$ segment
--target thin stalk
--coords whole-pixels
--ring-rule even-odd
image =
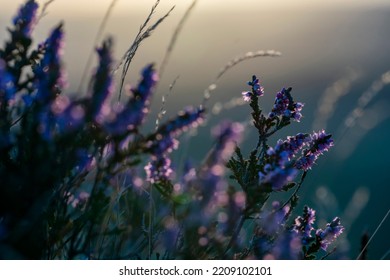
[[[283,209],[286,205],[290,203],[290,202],[298,192],[303,183],[305,178],[306,178],[307,172],[308,171],[304,171],[304,173],[303,173],[299,183],[298,184],[297,188],[295,190],[288,200],[281,206],[279,210]]]
[[[247,218],[246,212],[248,211],[244,210],[240,217],[240,218],[236,227],[233,232],[232,236],[223,254],[222,259],[225,259],[227,255],[228,252],[234,244],[235,244],[241,230]]]
[[[150,182],[149,184],[150,188],[149,198],[149,210],[148,231],[148,259],[151,260],[153,249],[153,196],[152,198],[153,192],[153,186]]]
[[[190,6],[187,9],[185,13],[179,22],[174,32],[167,49],[162,61],[159,71],[159,75],[161,79],[164,72],[166,64],[167,64],[171,53],[172,53],[174,46],[176,43],[178,37],[186,21],[190,15],[191,12],[195,6],[197,0],[194,0]]]
[[[112,0],[109,7],[108,7],[96,34],[93,45],[94,47],[98,44],[101,39],[104,30],[107,24],[108,20],[117,1],[118,0]],[[92,62],[92,60],[94,53],[92,50],[89,54],[88,58],[83,71],[82,74],[80,82],[78,86],[77,92],[81,92],[82,91],[82,87],[88,71]]]
[[[361,256],[368,246],[376,234],[383,224],[387,218],[390,212],[390,207],[389,209],[382,220],[381,221],[379,225],[377,227],[375,231],[371,237],[368,241],[367,243],[361,251],[357,257],[356,260],[359,260]]]

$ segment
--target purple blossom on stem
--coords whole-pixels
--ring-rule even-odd
[[[289,231],[286,231],[278,236],[274,242],[272,249],[270,253],[264,257],[264,259],[287,260],[296,260],[300,259],[301,246],[299,237],[297,233]]]
[[[146,143],[146,147],[151,155],[151,160],[145,168],[147,175],[147,179],[153,183],[159,180],[167,179],[172,172],[172,170],[170,166],[171,162],[167,155],[172,152],[172,150],[177,148],[179,143],[176,138],[184,131],[191,127],[197,126],[204,118],[204,109],[195,109],[190,107],[182,111],[173,119],[169,121],[158,129],[156,133],[151,136]]]
[[[194,109],[193,107],[189,107],[182,111],[177,114],[177,116],[160,127],[157,131],[153,136],[147,143],[148,149],[152,154],[160,154],[170,152],[178,147],[178,142],[175,138],[177,137],[184,131],[191,127],[195,127],[203,121],[204,117],[204,109]]]
[[[193,200],[188,204],[189,216],[184,226],[189,230],[198,230],[199,244],[206,244],[208,239],[207,235],[207,231],[214,218],[218,220],[219,224],[217,237],[212,237],[217,239],[223,236],[223,232],[229,227],[226,212],[219,210],[224,209],[232,215],[239,213],[242,206],[238,205],[244,202],[245,198],[241,194],[241,199],[238,195],[235,200],[236,205],[227,210],[229,206],[229,196],[227,192],[228,186],[224,178],[224,174],[226,162],[234,151],[235,146],[240,139],[243,129],[242,125],[238,123],[225,122],[213,129],[213,133],[216,140],[216,144],[206,160],[195,176],[190,175],[190,180],[187,181],[188,193],[192,194]]]
[[[34,99],[39,106],[37,108],[38,110],[34,117],[38,125],[37,130],[45,140],[51,140],[53,135],[53,129],[55,125],[55,116],[51,110],[54,102],[60,93],[65,84],[65,81],[63,77],[61,61],[64,34],[62,28],[62,23],[58,27],[53,30],[44,44],[44,55],[39,65],[34,68],[36,92],[31,101],[28,97],[24,99],[27,105]]]
[[[282,88],[282,90],[281,91],[277,93],[275,100],[274,105],[270,114],[269,115],[270,118],[275,118],[273,117],[281,116],[285,118],[292,119],[298,122],[299,122],[302,117],[301,111],[304,105],[304,104],[299,102],[295,102],[292,97],[290,91],[291,93],[292,88]]]
[[[18,31],[25,37],[29,38],[34,27],[36,23],[36,16],[38,8],[38,4],[33,0],[29,0],[23,5],[20,8],[17,15],[13,18],[13,23],[16,27],[16,31]]]
[[[100,111],[103,105],[107,99],[113,91],[112,63],[113,63],[112,55],[111,51],[112,47],[112,41],[113,40],[109,39],[104,42],[102,46],[96,50],[99,57],[99,65],[94,75],[93,95],[91,99],[92,103],[90,109],[92,118],[96,118]]]
[[[279,140],[276,145],[274,149],[276,153],[286,152],[284,153],[286,153],[289,160],[293,159],[292,158],[310,139],[307,134],[300,133],[294,136],[288,136],[286,141]]]
[[[213,205],[220,204],[218,197],[224,197],[226,190],[226,184],[223,178],[226,163],[235,150],[236,145],[240,142],[242,133],[244,128],[241,124],[228,122],[222,122],[222,123],[213,129],[212,133],[216,141],[215,146],[209,155],[205,163],[199,172],[198,177],[195,184],[199,186],[199,194],[203,199],[202,203],[205,205],[210,203],[208,207],[213,208]]]
[[[315,215],[315,210],[306,206],[305,205],[303,212],[303,216],[298,216],[295,220],[293,227],[293,231],[300,234],[301,235],[302,245],[306,245],[313,240],[311,233],[314,229],[313,225],[316,218]]]
[[[73,208],[82,209],[85,207],[90,197],[90,194],[84,191],[81,191],[81,192],[75,195],[70,193],[67,193],[66,196],[67,200],[67,204],[72,206]]]
[[[131,89],[133,94],[126,105],[121,111],[117,113],[113,120],[105,124],[106,131],[113,135],[121,135],[125,134],[129,131],[134,131],[144,121],[145,117],[149,111],[150,99],[153,92],[155,86],[158,80],[158,75],[154,69],[153,64],[150,64],[144,68],[141,74],[142,76],[141,80],[136,88]]]
[[[259,172],[259,184],[270,184],[273,190],[277,191],[281,190],[285,185],[295,179],[295,178],[298,173],[296,166],[294,166],[291,160],[302,147],[307,144],[310,139],[307,134],[298,133],[297,135],[288,137],[287,140],[279,140],[274,148],[270,147],[267,151],[267,162],[264,166],[262,171]]]
[[[308,154],[299,158],[295,163],[294,165],[297,169],[306,171],[310,169],[314,164],[316,161],[318,157],[312,154]]]
[[[61,61],[63,46],[63,41],[64,35],[62,27],[62,23],[52,31],[49,37],[44,44],[44,50],[45,50],[43,58],[40,64],[34,69],[36,80],[36,89],[37,87],[36,99],[39,103],[43,104],[47,104],[57,96],[65,85],[64,77],[62,71]]]
[[[273,201],[272,206],[272,210],[263,212],[260,217],[262,231],[263,230],[268,234],[266,235],[272,236],[274,235],[279,231],[286,221],[287,216],[289,209],[289,207],[284,207],[280,209],[281,205],[279,201]]]
[[[212,132],[213,136],[217,139],[216,146],[214,151],[213,160],[214,162],[221,161],[226,162],[230,157],[234,151],[237,143],[240,142],[242,134],[244,129],[242,125],[238,123],[222,122],[219,126],[215,127]]]
[[[307,171],[309,169],[313,166],[319,156],[325,152],[329,150],[329,148],[333,146],[333,141],[331,134],[326,134],[324,130],[322,130],[317,133],[313,133],[310,137],[310,141],[308,143],[308,148],[303,151],[303,156],[298,159],[295,163],[295,167],[301,170]]]
[[[58,131],[62,134],[66,133],[70,133],[76,131],[85,123],[85,114],[86,114],[84,106],[79,102],[73,102],[69,104],[68,98],[62,97],[57,97],[52,106],[52,111],[54,114]],[[62,105],[65,108],[61,108]]]
[[[298,173],[297,169],[290,166],[283,166],[279,167],[276,167],[270,171],[265,173],[261,172],[259,172],[259,180],[260,184],[270,184],[272,188],[272,190],[277,191],[278,191],[282,190],[285,185],[290,182],[293,181]]]
[[[155,183],[159,181],[164,181],[169,179],[169,177],[173,172],[172,168],[171,167],[171,160],[164,154],[160,154],[158,155],[152,156],[152,160],[145,166],[146,176],[148,181],[152,182],[150,183]]]
[[[331,222],[327,224],[325,229],[324,230],[320,229],[317,230],[316,233],[317,238],[320,240],[321,248],[326,251],[328,246],[343,232],[344,228],[341,224],[340,222],[340,218],[336,217]]]
[[[254,74],[252,77],[252,81],[248,81],[247,83],[250,87],[251,85],[251,91],[248,91],[242,92],[242,97],[243,95],[244,100],[248,102],[251,101],[252,96],[258,96],[256,97],[263,96],[264,94],[264,88],[259,84],[259,80]]]

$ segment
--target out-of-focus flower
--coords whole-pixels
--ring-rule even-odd
[[[301,255],[301,244],[299,236],[297,233],[290,231],[283,231],[276,239],[273,244],[272,249],[269,254],[265,255],[264,259],[287,260],[296,260],[300,259]]]
[[[32,31],[36,23],[36,16],[38,8],[38,4],[33,0],[29,0],[23,5],[20,8],[17,15],[13,18],[13,23],[16,27],[16,31],[20,32],[24,37],[30,37]]]
[[[136,130],[139,125],[144,121],[145,117],[149,111],[150,101],[154,88],[158,80],[158,75],[154,69],[153,64],[150,64],[144,68],[141,74],[142,78],[137,87],[130,90],[133,94],[127,103],[121,111],[116,113],[116,115],[113,120],[109,122],[104,124],[105,128],[109,134],[114,135],[123,135],[131,131]]]
[[[37,90],[35,98],[38,103],[44,105],[48,105],[48,103],[55,99],[65,85],[65,81],[63,73],[63,69],[61,64],[61,60],[63,48],[63,43],[64,35],[62,25],[61,23],[59,26],[52,31],[49,37],[44,44],[44,55],[41,61],[41,63],[34,68],[35,78],[36,76],[35,86]]]
[[[73,208],[82,209],[83,209],[90,197],[90,194],[84,191],[82,191],[76,195],[74,195],[70,193],[66,194],[67,200],[67,204],[72,206]]]
[[[7,71],[5,63],[1,58],[0,61],[0,106],[4,108],[8,105],[8,101],[13,98],[16,91],[14,77]]]
[[[172,150],[178,148],[179,142],[176,138],[184,131],[192,127],[196,127],[199,123],[203,121],[204,115],[204,109],[195,109],[190,107],[182,111],[175,117],[160,127],[152,137],[147,141],[146,146],[147,151],[151,154],[151,160],[145,168],[148,180],[152,182],[152,183],[158,181],[160,175],[162,179],[167,179],[172,172],[172,170],[170,166],[171,162],[167,155],[172,152]]]
[[[100,112],[102,107],[107,99],[113,91],[114,87],[113,88],[112,65],[113,61],[112,56],[112,41],[113,40],[109,39],[104,42],[102,46],[96,50],[99,57],[99,65],[94,75],[94,80],[92,92],[90,111],[89,113],[94,120]]]
[[[155,183],[159,181],[163,181],[168,180],[173,171],[171,167],[171,160],[164,154],[160,154],[157,156],[152,157],[152,159],[145,167],[146,174],[147,180],[151,182],[151,183]]]
[[[230,157],[234,151],[236,146],[241,140],[244,129],[242,125],[238,123],[222,122],[221,124],[214,128],[212,132],[213,136],[217,139],[216,146],[214,152],[214,161],[221,161],[226,162]]]

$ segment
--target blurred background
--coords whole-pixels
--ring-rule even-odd
[[[294,124],[271,139],[270,145],[280,138],[300,132],[318,131],[323,128],[334,136],[335,142],[333,149],[319,160],[317,165],[309,174],[300,193],[300,210],[305,203],[318,211],[317,224],[322,227],[335,216],[340,216],[346,229],[343,239],[338,242],[338,254],[353,259],[359,255],[361,237],[366,232],[371,236],[389,210],[390,187],[389,182],[390,152],[386,144],[390,138],[390,52],[390,0],[365,0],[325,1],[199,0],[188,18],[177,40],[157,90],[147,128],[153,129],[162,101],[162,96],[166,94],[166,118],[188,105],[197,105],[202,102],[204,90],[213,82],[221,68],[232,59],[252,51],[273,49],[283,53],[280,57],[256,58],[244,61],[228,71],[218,82],[208,103],[209,117],[206,125],[198,129],[197,135],[184,136],[180,154],[174,156],[200,161],[211,146],[210,129],[222,119],[246,122],[249,116],[249,107],[231,99],[241,97],[241,92],[248,89],[246,83],[254,73],[260,78],[266,92],[261,105],[265,112],[270,111],[276,92],[282,87],[292,86],[294,99],[305,103],[302,122]],[[84,95],[87,82],[81,78],[89,56],[95,47],[94,42],[99,27],[112,0],[55,0],[48,6],[47,13],[41,20],[35,31],[36,44],[44,40],[52,27],[61,21],[65,22],[66,38],[64,62],[68,77],[69,85],[66,91],[73,95]],[[155,31],[151,37],[143,41],[130,67],[125,83],[134,84],[138,81],[140,68],[153,61],[159,68],[176,26],[193,0],[162,0],[151,22],[153,23],[175,5],[173,12]],[[116,0],[101,39],[112,36],[115,43],[115,56],[118,62],[131,44],[155,1]],[[369,259],[390,259],[390,218],[386,218],[367,249]],[[9,37],[5,30],[22,1],[0,0],[0,42]],[[255,131],[249,128],[245,131],[245,151],[249,152],[254,145]],[[176,84],[170,93],[169,86],[174,80]],[[87,71],[92,72],[96,60]],[[37,1],[42,5],[47,1]]]

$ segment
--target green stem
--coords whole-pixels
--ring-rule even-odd
[[[300,182],[299,182],[297,187],[294,192],[290,197],[280,208],[280,210],[284,208],[286,205],[290,203],[290,202],[293,198],[298,192],[303,183],[305,178],[306,178],[307,172],[308,171],[304,171],[304,172],[301,177]]]
[[[247,219],[246,210],[244,210],[240,217],[239,221],[237,225],[227,246],[223,254],[222,259],[225,259],[227,255],[228,252],[235,243],[242,228],[246,219]]]

